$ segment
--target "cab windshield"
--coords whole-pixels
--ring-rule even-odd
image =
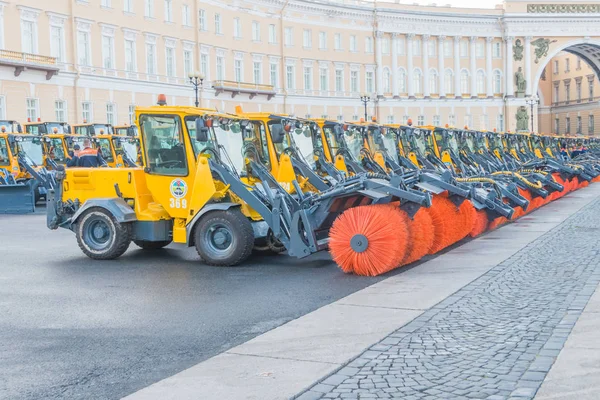
[[[364,146],[364,142],[362,132],[362,128],[357,126],[350,126],[345,133],[344,139],[346,143],[348,149],[351,154],[355,160],[360,160],[360,151]]]
[[[462,142],[469,152],[474,152],[476,149],[475,140],[472,135],[466,132],[461,133],[462,141]]]
[[[171,176],[187,176],[188,172],[181,119],[175,115],[145,115],[140,116],[139,120],[146,153],[147,165],[150,173]]]
[[[242,128],[239,121],[230,121],[222,124],[214,123],[213,126],[212,131],[219,145],[225,151],[219,152],[219,156],[226,158],[225,162],[228,164],[239,174],[245,171],[244,152],[245,135],[252,135],[251,130],[251,126],[248,126],[243,135],[242,132]],[[206,147],[210,147],[208,143]]]
[[[65,136],[69,152],[74,150],[74,145],[77,143],[82,151],[85,147],[84,142],[87,140],[85,139],[90,140],[90,138],[85,136],[72,135],[70,136]]]
[[[19,132],[19,125],[18,123],[14,121],[0,120],[0,132],[14,133]]]
[[[9,166],[10,164],[7,142],[5,138],[0,138],[0,166]]]
[[[17,154],[21,154],[28,158],[30,162],[35,165],[43,165],[43,151],[41,138],[37,137],[31,138],[21,137],[24,139],[19,142],[15,142],[16,144]]]
[[[304,161],[312,167],[315,167],[314,152],[311,130],[310,126],[307,124],[296,123],[295,121],[291,121],[292,127],[289,132],[285,133],[282,143],[275,143],[275,148],[279,157],[287,148],[297,149],[301,158]],[[272,129],[273,126],[277,124],[281,124],[281,122],[277,123],[269,123],[269,129]]]
[[[413,145],[413,147],[416,151],[422,155],[425,155],[427,152],[427,148],[426,139],[423,131],[419,129],[414,129],[410,138]]]
[[[459,148],[458,143],[456,137],[456,132],[446,131],[446,145],[457,153],[459,152]]]
[[[384,128],[383,129],[377,128],[370,128],[371,133],[368,136],[370,146],[372,146],[373,150],[378,151],[385,152],[385,154],[391,157],[394,161],[398,162],[398,156],[396,148],[396,144],[395,135],[390,129]],[[376,136],[381,138],[381,143],[377,143],[375,140]]]
[[[98,138],[96,144],[97,142],[97,146],[100,151],[103,158],[108,162],[113,162],[114,160],[111,147],[110,139],[106,138]]]
[[[66,157],[63,144],[63,140],[60,138],[48,138],[46,142],[48,157],[58,163],[66,163]]]

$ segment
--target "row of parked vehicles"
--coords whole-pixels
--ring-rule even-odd
[[[124,139],[139,138],[139,167],[109,168],[66,168],[59,163],[48,192],[47,221],[49,229],[66,228],[74,232],[81,250],[92,259],[113,259],[122,255],[132,242],[144,249],[159,249],[173,242],[194,246],[205,263],[224,267],[243,263],[253,251],[286,252],[290,256],[303,258],[328,248],[335,262],[345,271],[363,275],[377,275],[432,254],[468,236],[475,236],[516,218],[598,178],[600,142],[593,138],[574,138],[518,133],[495,133],[435,126],[385,125],[367,121],[342,123],[331,120],[302,118],[266,113],[246,113],[239,108],[231,114],[208,109],[161,104],[157,106],[136,108],[136,124],[140,136],[124,135]],[[576,158],[569,158],[568,147],[585,146]]]
[[[22,125],[15,121],[7,120],[0,120],[0,213],[25,213],[34,211],[35,204],[46,197],[47,189],[55,187],[54,174],[58,167],[66,165],[78,148],[83,149],[87,139],[91,146],[98,149],[106,163],[106,167],[120,168],[137,166],[139,155],[139,140],[137,136],[137,129],[133,126],[120,126],[114,127],[108,124],[84,124],[72,125],[62,122],[29,122]]]

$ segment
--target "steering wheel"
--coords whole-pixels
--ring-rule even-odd
[[[179,160],[171,160],[162,162],[156,164],[157,167],[168,168],[175,168],[181,165],[182,162]]]

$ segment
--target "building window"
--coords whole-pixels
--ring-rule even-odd
[[[172,0],[164,0],[164,4],[165,20],[167,22],[173,22],[172,4]]]
[[[367,71],[366,74],[366,89],[367,93],[373,93],[374,91],[374,75],[373,71]]]
[[[225,79],[224,66],[224,57],[218,56],[217,55],[216,62],[216,76],[217,80],[221,81]]]
[[[220,35],[221,33],[222,35],[221,17],[222,16],[218,13],[216,13],[214,17],[215,29],[215,33]]]
[[[399,37],[396,42],[397,47],[397,51],[398,55],[404,55],[405,53],[405,38],[403,37]]]
[[[328,77],[328,69],[326,68],[320,68],[319,72],[320,90],[323,91],[328,91],[329,89],[328,84],[329,86]]]
[[[303,34],[303,47],[307,49],[312,48],[312,31],[308,29],[304,29]]]
[[[560,121],[558,117],[557,116],[554,120],[554,133],[559,134],[560,128]]]
[[[460,48],[460,56],[461,58],[465,58],[468,57],[468,47],[469,43],[465,40],[461,40],[460,43],[459,50]]]
[[[445,71],[444,82],[445,88],[445,92],[448,94],[453,94],[454,92],[454,76],[452,70],[447,70]]]
[[[356,52],[357,50],[357,39],[355,35],[351,35],[350,38],[349,43],[350,51],[352,52]]]
[[[341,34],[337,33],[335,34],[334,35],[334,49],[337,50],[341,50],[342,48],[342,41]]]
[[[502,93],[502,75],[500,71],[495,71],[493,77],[493,86],[494,84],[493,90],[495,94],[499,94]]]
[[[200,9],[198,12],[199,30],[202,31],[207,31],[207,23],[206,12],[204,9]]]
[[[66,117],[66,102],[62,100],[58,100],[56,101],[55,102],[55,117],[57,122],[64,122],[67,120]]]
[[[125,43],[125,59],[126,63],[125,67],[127,72],[136,72],[136,48],[134,40],[125,40],[124,45]]]
[[[146,43],[146,55],[147,61],[146,59],[147,67],[147,74],[151,75],[155,75],[156,73],[156,45],[151,43]]]
[[[554,60],[553,66],[554,74],[558,74],[559,72],[559,62],[558,60]]]
[[[295,67],[292,65],[287,65],[286,68],[286,80],[287,88],[290,89],[295,89]]]
[[[476,83],[477,93],[480,94],[485,94],[486,90],[485,85],[485,73],[481,70],[477,72],[476,79]]]
[[[89,121],[92,121],[92,111],[91,103],[89,102],[83,102],[81,103],[82,117],[82,121],[85,123]]]
[[[166,47],[166,61],[165,59],[166,65],[166,73],[168,77],[175,77],[176,73],[175,60],[175,49],[171,47]]]
[[[304,89],[307,90],[312,90],[313,85],[312,83],[313,79],[312,75],[313,73],[312,67],[304,67]]]
[[[501,43],[499,42],[495,42],[492,47],[493,51],[493,58],[500,58],[502,57],[501,52]]]
[[[270,44],[274,44],[277,43],[276,27],[274,24],[270,24],[269,27],[269,42]]]
[[[576,68],[577,70],[581,70],[581,57],[577,57],[576,62]]]
[[[566,58],[565,61],[565,72],[570,72],[570,58]]]
[[[253,21],[252,24],[252,40],[256,42],[257,42],[261,41],[260,26],[259,22],[255,21]]]
[[[553,103],[558,103],[559,101],[559,86],[560,82],[554,82],[553,93]]]
[[[455,114],[450,113],[448,117],[448,124],[451,126],[456,126],[456,118]]]
[[[101,6],[106,8],[110,8],[111,6],[111,0],[102,0],[101,2]]]
[[[468,71],[464,70],[461,73],[460,77],[461,91],[462,94],[465,95],[469,93],[469,75]]]
[[[124,0],[124,7],[123,11],[127,13],[133,13],[133,0]]]
[[[22,51],[25,53],[30,53],[34,54],[37,53],[38,42],[37,37],[37,23],[33,21],[25,20],[21,20],[22,40]]]
[[[65,62],[65,45],[64,28],[61,26],[51,26],[51,56],[56,58],[60,62]]]
[[[209,63],[208,54],[201,54],[200,57],[200,72],[204,75],[206,79],[208,79],[209,71]]]
[[[234,38],[238,39],[241,38],[241,23],[239,18],[234,18],[233,21],[233,34]]]
[[[270,66],[270,83],[274,88],[278,86],[278,65],[275,63],[271,63]]]
[[[368,53],[373,53],[373,38],[371,37],[366,37],[365,40],[365,52]]]
[[[383,71],[383,92],[387,94],[390,93],[391,93],[391,87],[390,70],[387,68],[386,67]]]
[[[150,18],[154,18],[154,0],[145,0],[145,17]]]
[[[577,134],[581,135],[582,133],[582,118],[581,116],[577,116]]]
[[[432,119],[432,124],[437,127],[441,126],[441,120],[440,115],[434,115]]]
[[[337,121],[339,122],[343,122],[344,120],[344,116],[342,115],[338,115],[337,117]]]
[[[408,115],[403,115],[402,120],[402,124],[405,125],[408,123],[409,117]]]
[[[416,39],[416,38],[412,40],[412,44],[413,54],[415,56],[420,56],[421,54],[421,39]]]
[[[425,124],[425,116],[423,115],[418,115],[417,120],[417,126],[424,126]]]
[[[429,89],[430,93],[437,94],[438,92],[438,87],[437,89],[438,81],[438,76],[437,71],[433,70],[430,70],[429,79]]]
[[[360,88],[359,89],[358,71],[351,71],[350,74],[350,88],[351,92],[355,93],[359,92]]]
[[[497,117],[497,122],[496,127],[498,132],[504,132],[504,118],[503,114],[499,114]]]
[[[114,69],[114,37],[102,35],[102,45],[103,67],[106,69]]]
[[[132,125],[135,123],[135,105],[129,105],[128,110],[129,124]]]
[[[89,32],[83,31],[78,31],[78,56],[79,64],[85,66],[91,66],[90,40],[90,36]]]
[[[293,28],[291,27],[286,27],[285,29],[285,33],[284,44],[287,46],[293,46]]]
[[[594,115],[592,114],[591,113],[588,117],[588,132],[589,134],[593,134],[594,132]]]
[[[235,60],[234,61],[234,75],[235,81],[239,83],[243,81],[243,69],[242,60],[238,59],[237,59]]]
[[[394,115],[388,115],[387,118],[387,123],[389,124],[393,124],[394,122]]]
[[[335,89],[337,93],[342,92],[344,91],[343,82],[344,81],[343,70],[337,69],[335,72]]]
[[[183,54],[184,64],[184,77],[188,77],[193,71],[192,59],[193,55],[192,56],[192,51],[188,50],[184,50]]]
[[[326,50],[327,48],[327,36],[326,32],[319,32],[319,49],[322,50]]]
[[[185,26],[190,26],[190,10],[189,5],[185,4],[183,4],[182,7],[182,24]]]
[[[476,58],[484,58],[484,45],[481,41],[477,41],[476,44]]]
[[[422,75],[420,70],[419,69],[415,69],[413,73],[413,89],[415,94],[421,94],[422,92]]]
[[[566,134],[570,134],[571,132],[570,121],[570,117],[566,117],[565,121],[566,125]]]
[[[406,93],[407,91],[406,72],[403,68],[400,68],[398,74],[398,87],[399,93]]]
[[[429,40],[428,43],[428,56],[431,57],[435,57],[436,55],[437,44],[436,41],[432,40]]]
[[[578,103],[580,103],[582,98],[582,83],[581,81],[577,81],[576,84],[576,98]]]
[[[592,78],[588,80],[588,92],[589,100],[590,102],[594,100],[594,81],[595,81],[594,77],[590,77]]]
[[[253,62],[253,75],[254,83],[257,84],[262,84],[262,63],[260,62],[255,62],[257,61]]]
[[[570,84],[565,84],[565,99],[566,103],[570,102]]]
[[[26,108],[27,120],[30,121],[36,121],[39,116],[39,99],[35,98],[28,98],[26,101]]]
[[[114,125],[116,120],[116,108],[114,103],[107,103],[106,106],[106,123],[112,125]]]
[[[453,51],[453,49],[452,44],[450,40],[445,40],[444,43],[444,55],[447,59],[448,58],[452,57]]]
[[[389,40],[387,37],[383,37],[381,41],[382,49],[382,53],[387,55],[388,54],[390,53],[390,45]]]

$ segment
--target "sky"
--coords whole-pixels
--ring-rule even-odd
[[[434,3],[440,6],[448,4],[452,5],[452,7],[460,7],[483,8],[494,8],[498,4],[502,4],[502,0],[405,0],[400,2],[402,3],[409,4],[413,3],[428,4]]]

